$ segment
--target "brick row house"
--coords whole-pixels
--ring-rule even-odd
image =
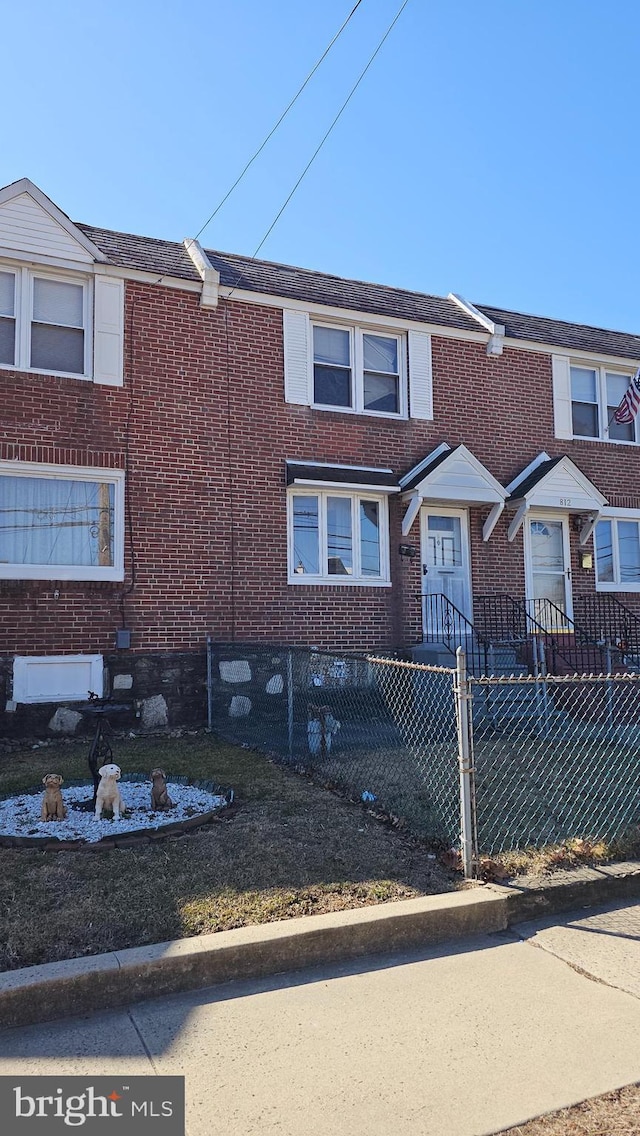
[[[534,666],[532,630],[546,649],[545,666],[569,669],[579,645],[591,669],[603,644],[623,667],[640,647],[640,441],[638,421],[619,423],[613,417],[640,362],[640,337],[470,304],[456,295],[440,298],[203,249],[196,241],[169,242],[76,224],[25,178],[0,191],[0,732],[12,733],[48,720],[53,707],[83,698],[88,690],[123,692],[136,703],[163,698],[170,722],[203,720],[206,641],[291,643],[345,651],[382,650],[441,660],[459,641],[485,655],[518,640]]]

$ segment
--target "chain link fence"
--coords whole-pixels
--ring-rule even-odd
[[[286,647],[216,644],[209,644],[209,722],[215,733],[229,741],[259,749],[290,765],[310,771],[321,782],[340,787],[356,798],[375,804],[384,812],[402,819],[411,831],[437,843],[454,844],[459,834],[458,751],[453,671],[361,655],[344,655]]]
[[[490,677],[469,679],[473,700],[473,747],[478,848],[491,853],[561,842],[570,838],[612,841],[623,837],[640,822],[640,674],[614,674],[607,676]]]
[[[261,750],[400,819],[408,830],[435,844],[461,846],[466,875],[471,875],[480,853],[489,855],[577,838],[610,841],[622,838],[640,823],[640,675],[513,677],[467,677],[461,652],[457,670],[364,655],[341,655],[299,648],[208,643],[209,724],[224,739]]]

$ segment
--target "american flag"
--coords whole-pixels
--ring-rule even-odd
[[[632,379],[627,390],[615,412],[614,417],[615,422],[619,424],[628,424],[634,421],[640,407],[640,367]]]

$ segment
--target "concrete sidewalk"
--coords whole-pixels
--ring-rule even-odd
[[[640,1079],[640,907],[620,904],[515,926],[495,934],[458,940],[425,950],[382,955],[176,995],[108,1014],[4,1031],[0,1035],[0,1074],[64,1073],[177,1074],[186,1075],[188,1136],[332,1136],[478,1136],[498,1130]]]

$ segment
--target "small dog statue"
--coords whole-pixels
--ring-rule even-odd
[[[45,788],[45,792],[42,804],[41,815],[43,821],[60,821],[65,819],[67,815],[67,810],[63,802],[60,786],[63,784],[63,777],[55,773],[48,773],[43,777],[42,781]]]
[[[111,808],[113,812],[113,819],[118,822],[125,807],[117,782],[121,776],[121,768],[114,763],[109,763],[102,766],[98,771],[100,778],[96,796],[95,820],[100,821],[103,808]]]
[[[153,811],[170,809],[176,806],[170,797],[167,790],[165,773],[161,768],[156,768],[152,770],[150,775],[153,783],[151,793],[151,810]]]

